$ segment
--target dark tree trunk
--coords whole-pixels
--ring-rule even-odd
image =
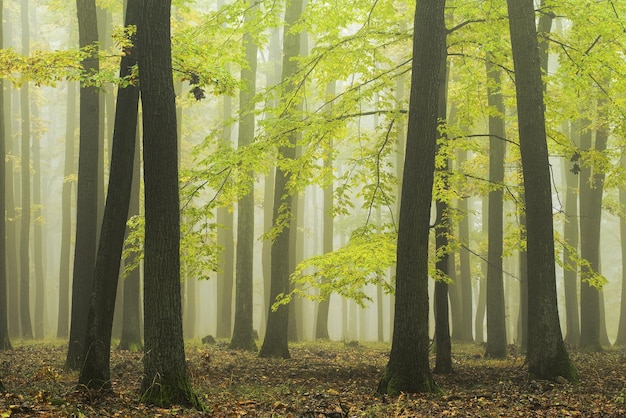
[[[118,91],[108,189],[96,260],[84,352],[82,356],[84,360],[80,372],[79,383],[90,388],[110,388],[110,355],[112,327],[122,252],[128,215],[132,182],[137,125],[139,92],[136,86],[128,86]],[[120,66],[120,78],[130,74],[133,66],[137,63],[136,51],[123,56]],[[138,24],[139,2],[130,0],[126,16],[125,26]]]
[[[291,228],[293,211],[293,201],[298,197],[291,195],[287,188],[291,175],[279,166],[276,170],[273,207],[273,225],[278,226],[280,229],[272,244],[271,253],[271,283],[267,325],[265,337],[259,355],[263,357],[279,357],[286,358],[290,357],[288,346],[289,311],[291,307],[283,305],[274,311],[271,307],[279,294],[288,294],[290,288],[289,277],[291,270],[289,253],[291,246],[295,246],[295,242],[291,242],[290,232]],[[297,62],[292,59],[300,54],[300,33],[294,33],[290,32],[291,27],[295,24],[301,15],[303,6],[302,1],[296,0],[287,5],[285,17],[283,60],[283,79],[287,79],[297,72]],[[280,157],[288,161],[295,159],[296,133],[290,133],[287,144],[279,148]],[[283,100],[287,100],[294,92],[295,87],[289,82],[283,93]]]
[[[475,326],[475,342],[480,343],[484,343],[484,325],[486,309],[486,279],[488,272],[488,262],[482,261],[481,264],[481,276],[478,281],[478,297],[476,309]],[[488,205],[489,198],[484,196],[482,197],[482,234],[488,236]]]
[[[196,394],[192,390],[185,359],[182,322],[180,278],[180,221],[178,175],[178,158],[175,97],[172,76],[170,21],[171,17],[171,1],[145,0],[142,5],[138,35],[139,64],[143,119],[144,184],[145,188],[144,329],[145,338],[144,371],[140,401],[165,407],[174,404],[190,405],[200,409],[204,408]]]
[[[98,143],[99,105],[97,88],[82,85],[80,91],[80,117],[79,158],[77,196],[76,233],[72,291],[70,338],[65,368],[77,369],[81,366],[86,333],[96,254],[97,216],[98,199],[97,172],[99,153]],[[95,0],[77,0],[77,10],[79,29],[79,46],[83,47],[97,43],[98,37]],[[99,62],[95,54],[82,62],[85,72],[99,71]]]
[[[524,186],[526,203],[528,271],[528,343],[527,358],[530,374],[540,379],[551,379],[561,376],[572,381],[576,376],[576,371],[569,359],[562,337],[559,321],[557,304],[550,172],[547,146],[540,61],[533,0],[507,0],[516,84],[520,146],[524,179]]]
[[[503,250],[503,195],[502,186],[504,179],[504,161],[506,149],[505,142],[500,139],[505,137],[504,108],[504,103],[501,92],[500,70],[488,62],[486,70],[491,83],[488,89],[488,103],[499,115],[489,115],[489,126],[490,140],[489,150],[490,154],[489,163],[489,181],[496,187],[489,192],[488,245],[488,259],[486,291],[487,329],[487,344],[485,356],[493,358],[502,358],[506,357],[507,336],[506,332],[502,258]]]
[[[6,225],[6,216],[0,217],[0,351],[8,350],[12,349],[8,331],[7,288],[7,264],[6,256],[7,252]],[[5,148],[6,139],[4,107],[4,81],[0,78],[0,176],[0,214],[4,214],[6,205],[5,195],[6,191],[5,177],[6,175],[6,146]],[[4,39],[2,29],[0,26],[0,48],[4,48]],[[3,22],[3,0],[0,0],[0,22]],[[0,392],[5,390],[0,381]]]
[[[470,253],[468,249],[470,246],[470,226],[469,198],[466,197],[459,200],[459,207],[462,217],[459,222],[459,238],[464,246],[459,249],[459,275],[456,277],[457,289],[455,289],[461,297],[459,301],[461,309],[459,317],[459,329],[454,331],[455,338],[459,341],[468,342],[473,341],[472,321],[471,280],[471,274]],[[466,160],[467,156],[467,151],[461,151],[462,155],[462,160]],[[461,159],[458,163],[461,164]]]
[[[123,281],[123,298],[122,321],[121,337],[118,349],[122,350],[137,351],[141,350],[143,347],[141,335],[140,288],[140,266],[136,266]],[[141,162],[139,141],[135,139],[135,146],[133,168],[132,183],[130,200],[128,212],[128,218],[139,215],[140,185],[140,166]],[[131,255],[129,258],[125,259],[125,263],[132,264],[135,262],[135,255]],[[130,232],[127,227],[126,234]]]
[[[563,249],[563,262],[565,266],[570,266],[564,270],[564,286],[566,318],[566,331],[565,342],[574,345],[578,344],[580,337],[580,329],[578,297],[577,284],[578,280],[577,265],[571,261],[572,256],[576,256],[578,248],[579,238],[578,205],[578,176],[571,171],[567,169],[565,175],[567,187],[565,199],[565,208],[566,220],[564,226],[564,242],[572,249],[573,255],[567,247]]]
[[[392,345],[389,360],[378,387],[377,392],[395,395],[404,392],[430,392],[438,389],[431,375],[428,360],[429,342],[428,321],[429,308],[428,295],[428,254],[430,214],[434,173],[440,76],[440,64],[445,53],[445,34],[444,13],[445,1],[417,0],[414,24],[412,78],[410,98],[407,143],[402,185],[397,248],[396,291]]]
[[[253,351],[257,350],[253,334],[253,276],[254,240],[254,172],[250,171],[246,173],[248,177],[247,184],[248,189],[245,196],[240,197],[238,201],[236,278],[235,317],[232,340],[229,348]],[[246,61],[248,66],[241,69],[241,79],[245,84],[240,91],[240,115],[238,148],[242,149],[253,143],[255,131],[254,98],[256,92],[257,46],[254,42],[253,36],[249,33],[244,35],[243,39]],[[257,10],[254,2],[250,2],[250,8],[246,11],[244,20],[250,22],[256,19]]]
[[[69,176],[74,172],[74,148],[76,113],[76,85],[72,82],[67,82],[67,88],[68,92],[67,107],[64,164],[64,177],[61,200],[62,208],[62,218],[59,275],[59,298],[57,332],[57,338],[67,338],[69,331],[69,311],[70,309],[69,298],[71,251],[71,212],[72,182],[68,180]]]

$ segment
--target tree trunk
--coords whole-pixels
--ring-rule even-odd
[[[560,376],[573,381],[576,377],[576,371],[569,359],[562,337],[559,320],[557,303],[550,171],[546,136],[541,71],[533,0],[507,0],[516,84],[520,146],[524,179],[524,187],[526,203],[528,271],[528,340],[527,359],[531,376],[541,379],[553,379]]]
[[[136,137],[139,94],[137,87],[131,85],[118,90],[117,105],[108,190],[96,260],[84,352],[82,356],[84,360],[80,372],[79,383],[90,388],[110,388],[110,355],[112,327],[122,252],[128,216],[131,191]],[[120,78],[130,74],[136,62],[136,50],[123,56],[120,66]],[[139,3],[131,0],[126,15],[125,26],[138,24]]]
[[[489,192],[488,245],[488,262],[486,288],[487,329],[487,344],[485,356],[493,358],[502,358],[506,357],[507,336],[506,332],[502,258],[503,250],[503,201],[504,161],[506,150],[505,142],[501,138],[506,137],[504,118],[505,113],[504,104],[501,91],[500,70],[488,61],[486,71],[491,82],[488,88],[488,103],[499,115],[489,115],[489,131],[490,135],[489,146],[489,181],[495,188]]]
[[[217,209],[216,219],[219,226],[217,233],[217,243],[223,250],[222,256],[220,260],[220,270],[217,274],[217,325],[216,336],[219,338],[230,338],[232,329],[232,307],[234,275],[234,244],[233,231],[234,225],[232,212],[227,207],[220,207]],[[223,109],[224,113],[223,118],[225,122],[231,119],[232,115],[232,101],[231,97],[227,95],[223,97]],[[221,142],[228,147],[232,147],[231,131],[229,127],[225,127]]]
[[[64,160],[64,176],[62,188],[61,204],[62,218],[59,273],[59,297],[57,331],[57,338],[67,338],[69,331],[69,315],[70,305],[69,303],[71,251],[71,233],[72,229],[71,212],[72,182],[68,179],[74,171],[74,148],[76,116],[76,87],[74,82],[68,82],[67,87],[68,92],[67,107],[65,145]]]
[[[143,347],[141,335],[140,288],[140,265],[133,269],[126,278],[123,279],[123,293],[122,326],[120,342],[118,348],[119,350],[140,351]],[[135,140],[135,145],[131,193],[128,213],[128,217],[137,216],[140,212],[139,204],[140,198],[140,166],[141,162],[139,141]],[[135,255],[132,255],[124,262],[132,265],[135,261]],[[126,236],[129,232],[127,227]]]
[[[259,354],[262,357],[276,357],[289,358],[288,339],[289,317],[290,306],[284,304],[274,311],[271,306],[275,301],[279,294],[286,294],[290,291],[289,280],[290,271],[289,254],[290,248],[296,244],[291,241],[290,231],[293,221],[293,202],[297,197],[290,194],[286,187],[292,175],[280,165],[276,168],[273,209],[273,225],[279,229],[271,247],[271,271],[272,277],[271,284],[267,327],[264,341]],[[286,80],[297,72],[297,62],[292,59],[300,54],[300,33],[294,33],[290,32],[291,27],[295,24],[301,15],[303,6],[302,1],[296,0],[288,4],[285,15],[283,59],[283,80]],[[288,144],[280,147],[279,152],[281,158],[288,162],[295,159],[296,133],[290,133],[288,139]],[[283,92],[281,100],[287,100],[292,95],[297,93],[294,85],[288,83]]]
[[[235,318],[232,338],[230,344],[230,348],[251,351],[256,351],[257,349],[253,334],[253,287],[254,235],[254,171],[249,171],[244,175],[248,176],[246,181],[248,189],[245,195],[239,198],[238,203],[236,266]],[[241,69],[241,79],[244,84],[239,92],[240,114],[238,148],[242,149],[253,143],[255,133],[254,98],[256,93],[257,47],[251,34],[247,32],[243,38],[246,62],[249,66]],[[250,1],[250,5],[245,14],[244,21],[249,23],[256,19],[257,11],[254,1]]]
[[[595,273],[599,272],[599,256],[600,234],[601,208],[604,175],[597,172],[589,165],[583,165],[580,172],[579,196],[581,257],[589,263],[581,267],[581,333],[579,343],[581,349],[587,351],[601,351],[600,332],[600,300],[598,288],[588,282]],[[582,130],[580,137],[580,147],[583,151],[592,149],[592,131],[587,128],[590,124],[590,120],[580,126]],[[602,138],[598,139],[599,132],[598,130],[595,149],[602,152],[606,144],[606,139],[602,145]]]
[[[97,216],[98,199],[97,172],[99,153],[98,143],[99,105],[97,88],[82,85],[80,91],[80,115],[79,164],[78,171],[75,254],[74,259],[72,291],[70,338],[65,368],[77,370],[81,365],[83,358],[84,342],[87,330],[87,321],[90,303],[96,254]],[[95,0],[77,0],[77,10],[79,29],[79,47],[97,44],[98,37]],[[82,64],[85,72],[99,71],[99,62],[95,51],[93,56],[85,59]]]
[[[454,331],[455,339],[464,342],[473,342],[472,319],[472,309],[471,274],[470,253],[468,249],[470,246],[470,222],[469,197],[464,197],[459,200],[459,210],[462,216],[459,222],[459,239],[464,246],[459,249],[459,276],[456,277],[457,295],[460,289],[460,303],[461,311],[459,317],[459,329]],[[464,150],[460,152],[459,165],[467,159],[467,151]]]
[[[190,405],[200,409],[205,409],[192,389],[185,359],[182,323],[180,277],[180,221],[178,175],[178,158],[175,97],[172,76],[170,21],[171,17],[171,1],[144,0],[142,7],[138,36],[139,63],[143,117],[145,208],[145,224],[144,331],[145,335],[144,376],[141,388],[140,401],[159,406],[168,406],[172,404]]]
[[[45,292],[44,271],[44,248],[43,241],[42,220],[44,216],[42,212],[41,187],[41,134],[33,136],[32,150],[33,160],[32,162],[34,171],[33,180],[33,216],[34,220],[33,229],[33,255],[35,283],[34,330],[34,338],[39,339],[44,339],[44,313],[46,300],[44,296]],[[33,103],[33,114],[36,120],[40,119],[37,106]],[[35,22],[33,22],[33,27],[37,27]]]
[[[626,346],[626,219],[623,214],[620,218],[620,231],[622,274],[621,287],[620,312],[617,336],[615,343],[616,346]],[[624,188],[620,188],[619,193],[619,201],[622,208],[626,207],[626,191]],[[621,160],[621,164],[623,168],[626,168],[626,155],[622,153]]]
[[[428,254],[430,214],[434,173],[440,76],[440,67],[445,51],[444,1],[433,1],[417,0],[414,25],[412,75],[407,143],[402,185],[397,248],[396,291],[392,345],[388,363],[377,389],[379,393],[397,395],[401,392],[429,392],[438,390],[431,376],[428,359],[429,343],[428,320],[429,311],[428,292]]]
[[[11,350],[12,348],[9,336],[8,328],[7,291],[7,262],[6,258],[7,250],[6,225],[6,216],[0,217],[0,318],[0,351]],[[4,97],[4,81],[0,79],[0,173],[2,176],[2,181],[0,181],[0,213],[4,214],[6,205],[5,195],[6,191],[6,185],[4,181],[4,177],[6,172],[6,149],[5,145],[6,141]],[[4,48],[4,39],[2,29],[0,27],[0,48]],[[0,22],[3,22],[3,1],[0,0]],[[0,391],[4,391],[1,381],[0,383]]]

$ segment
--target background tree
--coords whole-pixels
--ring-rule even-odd
[[[526,202],[528,270],[528,345],[527,358],[530,373],[538,378],[554,378],[561,376],[573,381],[576,377],[576,371],[570,361],[562,339],[557,306],[551,186],[545,125],[543,90],[534,7],[532,0],[507,0],[515,74],[518,114],[520,145]]]
[[[1,215],[0,220],[0,351],[8,350],[12,349],[8,331],[7,289],[7,277],[6,254],[7,243],[6,234],[6,217]],[[0,214],[4,214],[6,205],[5,197],[6,187],[5,183],[6,169],[5,157],[6,153],[5,145],[6,141],[4,119],[4,80],[0,79],[0,176]],[[0,22],[3,22],[4,9],[3,0],[0,0]],[[0,48],[4,47],[4,38],[2,30],[0,28]],[[0,383],[0,390],[4,391],[1,381]]]
[[[171,1],[145,0],[142,5],[138,30],[139,65],[143,116],[143,136],[145,201],[144,322],[145,345],[144,354],[144,376],[141,388],[141,401],[157,405],[166,406],[176,403],[203,409],[202,404],[192,389],[185,360],[182,323],[180,279],[180,216],[178,182],[178,159],[175,97],[172,78],[171,35],[170,27]]]
[[[290,230],[292,226],[294,191],[289,189],[290,174],[289,168],[285,166],[295,159],[296,132],[291,132],[282,139],[279,151],[282,165],[280,159],[276,169],[275,180],[273,210],[273,224],[278,230],[272,242],[271,255],[271,276],[270,305],[265,338],[259,354],[262,357],[278,357],[289,358],[288,339],[289,305],[283,305],[273,311],[272,306],[279,294],[289,294],[289,251],[293,244],[290,239]],[[293,29],[300,16],[303,6],[302,1],[296,0],[288,4],[285,13],[284,40],[282,64],[282,79],[287,80],[298,71],[298,63],[293,59],[300,54],[300,32]],[[295,105],[293,96],[297,91],[292,84],[287,84],[283,91],[281,100],[285,106],[284,114],[289,115]]]
[[[76,222],[76,234],[72,289],[70,339],[65,368],[76,369],[81,365],[87,326],[87,320],[89,308],[96,254],[97,214],[98,201],[97,192],[98,142],[99,108],[98,89],[94,86],[88,86],[84,81],[80,88],[79,147]],[[84,73],[88,74],[99,71],[99,61],[96,54],[98,36],[95,0],[77,0],[77,9],[79,32],[79,47],[93,47],[93,53],[82,62]]]
[[[429,344],[428,325],[428,252],[430,213],[434,172],[441,61],[445,51],[444,1],[433,2],[417,0],[415,12],[413,43],[413,57],[407,140],[403,178],[398,232],[394,326],[390,357],[378,387],[378,392],[396,395],[402,392],[434,392],[437,387],[430,374],[428,359]]]
[[[254,235],[254,173],[251,169],[246,174],[249,178],[247,182],[245,195],[239,198],[237,212],[237,229],[235,317],[233,334],[229,348],[256,351],[256,346],[253,335],[253,287]],[[242,149],[253,142],[255,134],[254,98],[256,91],[257,48],[251,32],[243,35],[243,44],[245,51],[246,64],[241,71],[241,78],[243,85],[240,91],[239,99],[241,116],[239,126],[238,148]],[[256,22],[257,6],[251,1],[250,6],[244,15],[245,23]]]

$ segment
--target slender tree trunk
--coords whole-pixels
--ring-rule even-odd
[[[34,321],[34,338],[39,339],[44,339],[44,313],[46,300],[44,296],[45,292],[44,271],[44,253],[42,224],[44,216],[42,208],[41,189],[41,144],[42,136],[38,131],[33,137],[32,145],[33,165],[34,172],[33,177],[33,239],[33,252],[35,292]],[[32,110],[36,121],[39,120],[39,113],[36,104],[33,104]],[[32,22],[33,26],[36,27],[36,22]]]
[[[253,351],[257,350],[253,334],[253,277],[254,243],[254,171],[249,171],[244,175],[248,176],[247,185],[248,189],[245,195],[239,198],[238,203],[236,266],[236,296],[234,330],[229,348]],[[243,39],[246,61],[248,66],[241,69],[241,80],[245,84],[240,91],[240,115],[238,148],[242,149],[252,144],[255,134],[254,97],[256,93],[257,46],[254,42],[253,36],[249,33],[244,35]],[[250,6],[245,15],[244,20],[249,23],[256,19],[257,10],[254,2],[250,1]]]
[[[29,93],[29,83],[25,82],[22,86],[20,92],[21,118],[21,193],[22,197],[21,202],[20,251],[20,318],[23,338],[28,339],[33,338],[30,308],[30,235],[31,207],[30,145],[31,139]],[[28,0],[21,0],[22,47],[23,55],[29,55],[30,31],[29,7]]]
[[[490,150],[489,169],[489,179],[495,188],[489,192],[488,249],[488,262],[486,287],[487,315],[487,344],[485,356],[495,358],[506,358],[506,346],[507,340],[505,318],[505,308],[502,259],[503,249],[503,197],[502,184],[504,180],[504,161],[506,149],[505,142],[500,139],[506,137],[504,120],[505,110],[501,91],[500,70],[491,64],[487,62],[487,73],[494,87],[488,87],[488,98],[489,106],[494,108],[498,115],[489,115]]]
[[[559,320],[557,303],[552,212],[552,197],[544,114],[543,91],[533,0],[507,0],[516,84],[520,147],[524,179],[524,188],[526,201],[528,272],[528,341],[527,359],[530,374],[540,379],[552,379],[561,376],[569,380],[576,380],[576,371],[568,356],[562,337]]]
[[[270,293],[270,307],[265,338],[259,354],[262,357],[276,357],[289,358],[288,339],[289,315],[289,305],[281,305],[276,311],[272,310],[271,306],[279,294],[287,294],[289,290],[289,278],[290,272],[289,253],[291,246],[296,244],[290,240],[290,232],[293,222],[293,202],[297,197],[292,195],[288,192],[287,185],[291,177],[290,173],[279,165],[276,170],[275,180],[273,210],[273,225],[277,226],[279,230],[272,244],[271,253],[271,271],[272,277]],[[300,33],[294,33],[290,32],[291,27],[295,24],[301,15],[303,6],[302,1],[296,0],[287,5],[285,20],[283,58],[283,80],[286,80],[297,72],[297,62],[292,59],[300,54]],[[279,151],[281,158],[288,162],[295,159],[296,134],[292,132],[288,139],[288,144],[280,147]],[[295,86],[289,83],[283,93],[282,100],[286,100],[293,94],[298,94],[294,91]]]
[[[121,336],[118,349],[122,350],[137,351],[141,350],[143,346],[141,335],[140,288],[140,265],[133,269],[126,278],[123,279],[123,312]],[[133,167],[132,184],[130,200],[128,212],[128,217],[137,216],[140,212],[139,204],[140,198],[140,166],[141,162],[139,141],[136,140]],[[133,265],[135,256],[133,255],[125,259],[125,263]],[[127,227],[126,236],[130,232]]]
[[[617,336],[615,343],[616,346],[626,346],[626,219],[623,214],[620,218],[620,231],[621,253],[622,273],[620,307],[620,312]],[[620,187],[619,194],[620,207],[625,208],[626,206],[626,190]],[[626,155],[622,153],[621,160],[621,164],[623,168],[626,168]]]
[[[84,346],[96,255],[97,215],[98,201],[97,172],[99,153],[98,143],[99,105],[97,88],[82,85],[80,91],[80,123],[79,156],[77,195],[77,212],[75,249],[72,290],[70,341],[65,367],[69,369],[78,369],[82,363]],[[97,44],[98,38],[95,0],[77,0],[77,10],[79,29],[79,47]],[[99,71],[99,63],[95,55],[84,60],[82,64],[86,72]]]
[[[124,88],[120,88],[118,92],[116,116],[108,190],[95,267],[83,357],[84,361],[80,371],[79,383],[90,388],[110,388],[110,354],[113,319],[124,238],[129,209],[132,181],[136,137],[139,94],[137,87],[131,85]],[[130,74],[136,62],[136,51],[123,56],[120,66],[120,76],[124,77]],[[140,2],[130,1],[126,16],[125,25],[137,25]]]
[[[436,391],[437,387],[430,373],[428,358],[429,344],[428,319],[429,312],[428,291],[428,249],[437,130],[438,101],[440,78],[440,64],[445,53],[445,32],[444,15],[445,1],[433,1],[417,0],[414,25],[412,75],[406,155],[403,176],[397,250],[396,288],[394,329],[389,360],[377,389],[379,393],[397,395],[401,392],[427,392]]]
[[[6,216],[0,217],[0,351],[11,350],[12,348],[9,336],[8,327],[7,292],[7,264],[6,259],[7,249],[6,226]],[[6,141],[4,97],[4,80],[0,79],[0,174],[3,178],[0,178],[0,213],[5,214],[6,200],[5,198],[6,190],[5,178],[6,174],[6,149],[5,145]],[[0,0],[0,22],[3,22],[4,8],[2,0]],[[4,38],[2,28],[0,28],[0,48],[4,48]],[[0,392],[5,390],[0,381]]]
[[[72,181],[69,179],[74,170],[74,150],[76,115],[76,87],[74,82],[67,82],[67,88],[68,92],[67,107],[64,164],[64,176],[62,188],[61,205],[62,217],[59,277],[59,297],[57,331],[57,338],[67,338],[69,333],[69,313],[70,309],[69,298],[71,251],[71,233],[72,229],[71,214]]]

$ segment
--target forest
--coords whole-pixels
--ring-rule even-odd
[[[75,0],[0,0],[0,155],[0,324],[0,416],[234,416],[342,417],[365,416],[626,416],[626,49],[626,0],[335,0]]]

